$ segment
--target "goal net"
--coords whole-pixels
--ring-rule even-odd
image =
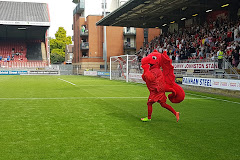
[[[123,80],[127,82],[133,82],[142,83],[145,81],[143,81],[141,76],[143,72],[142,68],[141,67],[141,63],[140,61],[136,55],[122,55],[120,56],[116,56],[110,57],[110,80]]]

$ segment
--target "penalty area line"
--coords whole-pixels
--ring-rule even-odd
[[[63,79],[59,78],[58,79],[60,80],[68,83],[72,85],[77,85],[73,83]]]

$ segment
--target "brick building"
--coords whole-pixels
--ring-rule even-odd
[[[74,3],[76,3],[76,7],[73,12],[73,35],[74,47],[73,51],[74,55],[73,61],[73,65],[78,68],[77,70],[77,74],[81,74],[86,69],[100,70],[104,70],[104,66],[105,62],[103,56],[104,31],[103,26],[96,26],[96,23],[103,18],[101,4],[99,7],[99,12],[94,11],[96,15],[86,14],[85,10],[89,7],[95,7],[91,6],[86,6],[85,1],[79,0],[73,0]],[[127,54],[135,54],[143,45],[144,41],[150,41],[156,36],[160,34],[161,30],[159,29],[147,29],[147,35],[143,28],[135,28],[117,27],[107,26],[106,30],[107,62],[109,66],[109,61],[111,56],[115,56]],[[108,5],[105,6],[112,9],[106,9],[107,13],[111,12],[114,7],[112,6],[116,6],[116,0],[108,0]]]

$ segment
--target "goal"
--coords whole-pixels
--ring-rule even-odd
[[[141,76],[143,72],[142,68],[141,67],[141,63],[140,61],[136,55],[122,55],[120,56],[114,56],[110,57],[110,80],[123,80],[127,82],[135,82],[142,83],[145,81],[143,81]]]

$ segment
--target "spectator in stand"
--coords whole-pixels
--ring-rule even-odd
[[[176,62],[179,63],[180,59],[180,54],[177,48],[176,53]]]
[[[239,52],[237,52],[237,49],[234,49],[233,53],[232,51],[233,57],[234,68],[237,69],[237,68],[239,64]]]
[[[210,46],[208,44],[206,47],[206,58],[209,58],[210,54],[211,50],[210,52]]]
[[[221,69],[222,69],[223,55],[224,57],[223,53],[224,55],[223,50],[221,46],[218,52],[217,51],[218,63],[218,68]]]
[[[150,42],[145,44],[143,54],[148,54],[155,49],[156,49],[160,52],[163,50],[167,49],[168,55],[174,58],[178,59],[177,57],[176,50],[178,49],[180,56],[181,60],[186,59],[193,59],[193,57],[199,58],[209,58],[210,54],[216,57],[217,56],[217,52],[216,48],[220,48],[220,46],[225,54],[227,48],[231,47],[236,48],[236,46],[233,42],[234,38],[236,38],[234,32],[236,33],[235,27],[237,26],[238,30],[238,34],[237,37],[239,37],[240,29],[240,25],[239,21],[235,22],[231,22],[224,18],[219,17],[215,20],[216,21],[212,20],[207,23],[203,23],[203,26],[199,25],[192,26],[189,28],[180,28],[178,33],[168,33],[164,32],[164,33],[156,37]],[[240,38],[237,38],[236,41],[240,40]]]
[[[210,54],[210,58],[212,62],[213,61],[214,63],[215,59],[215,58],[214,54]]]
[[[233,62],[232,55],[232,49],[231,48],[227,48],[226,51],[226,56],[228,60],[228,62],[232,65],[233,65],[232,60]]]
[[[234,41],[236,41],[239,35],[238,36],[239,33],[237,25],[236,25],[234,29]]]
[[[240,51],[240,47],[238,42],[235,42],[236,46],[236,49],[239,54]]]
[[[227,33],[227,42],[231,42],[232,40],[232,32],[230,28]]]

